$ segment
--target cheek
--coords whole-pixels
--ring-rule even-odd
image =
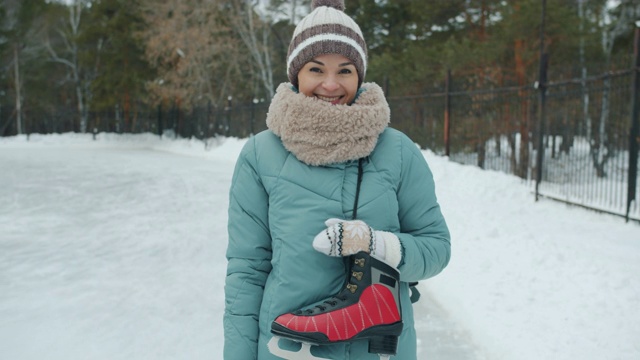
[[[348,98],[348,101],[349,103],[353,101],[354,100],[358,90],[357,82],[353,83],[355,84],[348,84],[350,85],[346,88],[349,100]]]
[[[307,85],[299,84],[299,92],[307,96],[313,96],[313,88],[312,88]]]
[[[312,96],[313,94],[313,90],[315,89],[315,85],[313,83],[308,77],[300,76],[298,78],[298,90],[303,94],[307,96]]]

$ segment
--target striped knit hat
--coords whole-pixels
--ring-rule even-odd
[[[344,12],[345,7],[344,0],[312,0],[311,8],[312,12],[302,19],[295,29],[292,40],[289,46],[287,58],[287,69],[289,80],[294,86],[298,87],[298,74],[304,65],[315,57],[324,54],[340,54],[352,61],[356,68],[358,74],[360,87],[364,79],[367,66],[367,55],[366,44],[359,26]]]

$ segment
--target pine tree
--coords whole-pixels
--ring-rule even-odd
[[[153,80],[154,72],[144,57],[144,48],[142,42],[134,36],[146,26],[142,19],[140,8],[140,2],[136,0],[100,0],[94,2],[88,15],[88,26],[82,36],[82,41],[86,46],[86,50],[83,54],[82,61],[92,68],[95,77],[91,84],[92,106],[95,110],[113,110],[122,112],[124,131],[133,131],[136,127],[137,107],[146,97],[146,83]]]

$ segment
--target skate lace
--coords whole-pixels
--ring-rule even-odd
[[[339,294],[330,299],[326,300],[321,304],[317,305],[310,309],[303,311],[307,314],[313,314],[315,311],[315,309],[319,309],[320,311],[324,311],[329,307],[335,307],[341,302],[347,301],[347,297],[345,295]]]
[[[303,313],[310,315],[316,312],[318,308],[320,312],[324,312],[328,307],[336,307],[340,303],[345,301],[349,298],[348,293],[354,294],[356,290],[357,292],[358,285],[348,282],[344,289],[338,294],[331,298],[326,300],[321,304],[317,305],[312,308],[305,310]],[[362,280],[363,272],[352,271],[351,276],[358,281]],[[364,267],[364,259],[355,259],[355,265],[362,267]]]

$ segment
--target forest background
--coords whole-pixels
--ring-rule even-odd
[[[59,0],[1,0],[0,5],[0,136],[37,132],[72,131],[85,132],[95,128],[126,132],[134,130],[139,113],[157,107],[188,109],[205,106],[210,109],[222,109],[233,104],[267,104],[278,84],[287,81],[285,59],[294,25],[309,12],[310,0]],[[635,24],[640,17],[640,0],[522,0],[518,1],[490,0],[351,0],[346,2],[346,11],[361,27],[369,48],[369,66],[366,80],[380,84],[388,96],[399,97],[442,92],[448,72],[454,77],[456,89],[490,88],[530,85],[537,80],[541,48],[549,55],[549,73],[554,79],[571,78],[600,73],[616,67],[630,68]]]

